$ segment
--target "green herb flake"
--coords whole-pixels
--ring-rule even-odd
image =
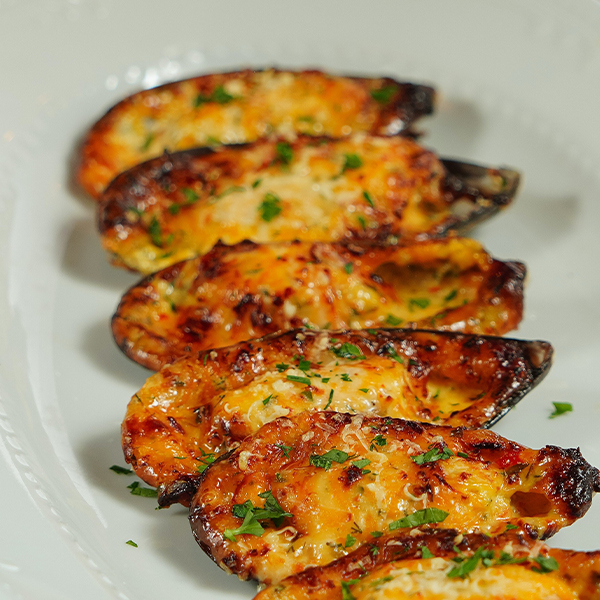
[[[361,215],[357,215],[357,220],[361,226],[362,230],[366,230],[367,226],[365,218]]]
[[[548,557],[540,555],[533,559],[534,562],[537,563],[538,567],[533,567],[532,570],[539,573],[548,573],[557,570],[559,567],[558,562],[552,557]]]
[[[313,400],[313,395],[311,390],[305,390],[301,392],[301,395],[304,396],[307,400],[312,402]]]
[[[236,535],[248,534],[260,537],[264,533],[264,529],[255,517],[253,510],[248,510],[240,527],[233,529],[225,529],[223,533],[225,538],[233,542],[237,542]],[[237,507],[241,505],[233,505]]]
[[[262,402],[265,407],[268,404],[273,397],[273,394],[271,394],[265,398]]]
[[[363,163],[362,159],[357,154],[353,153],[348,153],[344,155],[344,162],[342,172],[344,172],[347,170],[357,169],[361,167]]]
[[[148,134],[140,149],[143,153],[144,152],[148,151],[155,137],[154,134],[150,133],[151,134]]]
[[[260,179],[257,179],[253,182],[251,187],[254,189],[258,187],[262,181],[262,178],[258,178]]]
[[[373,537],[378,538],[382,536],[383,534],[383,532],[379,531],[373,531],[369,534]]]
[[[510,523],[509,522],[506,526],[506,531],[518,529],[518,526]]]
[[[224,197],[233,193],[245,191],[245,187],[233,185],[227,188],[217,196],[215,198],[220,199]]]
[[[394,327],[401,325],[403,323],[403,319],[397,317],[391,314],[388,314],[385,323],[391,326]]]
[[[178,214],[181,210],[181,206],[180,205],[176,203],[172,203],[168,208],[168,212],[172,215],[174,216]]]
[[[193,189],[185,187],[187,188],[182,188],[182,192],[184,195],[186,199],[186,203],[189,204],[194,204],[199,198],[199,196]]]
[[[359,347],[353,344],[345,342],[338,348],[332,346],[331,350],[337,357],[341,358],[345,358],[351,360],[361,360],[366,358],[362,353]]]
[[[428,463],[435,462],[439,460],[445,460],[451,458],[455,454],[445,445],[441,450],[437,447],[434,447],[423,453],[415,456],[411,456],[412,461],[418,465],[422,465]]]
[[[347,274],[351,274],[353,270],[353,263],[352,263],[349,262],[344,265],[344,269]]]
[[[313,466],[327,470],[331,468],[333,462],[336,462],[340,464],[345,462],[349,458],[349,454],[343,451],[334,448],[322,455],[311,455],[309,462]]]
[[[307,377],[298,376],[292,375],[287,375],[287,380],[307,385],[311,385],[311,380]]]
[[[110,469],[110,470],[118,474],[123,475],[131,475],[134,473],[132,469],[122,467],[118,465],[114,465],[108,468]]]
[[[262,202],[258,208],[261,217],[265,222],[270,222],[282,212],[281,201],[278,196],[270,192],[266,193]]]
[[[366,459],[362,459],[358,460],[352,462],[352,465],[362,470],[363,470],[363,474],[371,472],[363,468],[367,466],[372,462],[370,460],[365,458]]]
[[[423,559],[430,559],[435,557],[435,555],[429,550],[427,546],[423,546],[419,549],[421,549],[421,555]]]
[[[331,404],[333,399],[334,391],[335,390],[331,389],[329,395],[328,400],[324,408],[324,410],[327,410]]]
[[[152,243],[156,246],[161,247],[163,246],[163,235],[161,225],[156,216],[153,216],[151,221],[148,227],[148,232],[151,238]]]
[[[282,451],[286,458],[289,458],[290,451],[292,450],[292,446],[287,446],[283,444],[275,444],[276,447]]]
[[[387,354],[394,360],[400,364],[404,364],[404,361],[402,357],[398,355],[396,351],[392,345],[389,344],[384,347]]]
[[[410,298],[409,301],[409,311],[413,311],[418,308],[421,309],[426,309],[430,304],[430,300],[427,298]]]
[[[472,571],[476,569],[479,562],[481,560],[485,566],[490,566],[494,555],[493,551],[487,550],[481,546],[471,557],[465,559],[462,556],[457,559],[453,559],[456,561],[460,560],[459,564],[447,573],[447,577],[452,578],[466,578]]]
[[[197,468],[198,473],[203,473],[209,466],[211,464],[215,461],[217,457],[212,453],[203,453],[203,457],[200,459],[200,463]]]
[[[352,382],[352,380],[349,376],[348,373],[344,373],[340,376],[342,381],[347,382]]]
[[[220,104],[225,104],[235,99],[236,97],[230,94],[225,90],[223,86],[218,86],[213,92],[211,97],[212,101],[216,102]]]
[[[352,580],[348,581],[341,581],[342,596],[342,600],[356,600],[355,596],[350,592],[350,586],[357,582],[359,580]]]
[[[469,455],[467,453],[463,452],[457,452],[456,455],[462,458],[468,459],[469,457]]]
[[[429,507],[431,508],[422,509],[395,521],[389,524],[389,530],[391,531],[402,528],[406,528],[418,526],[431,523],[439,523],[445,520],[449,513],[437,508]]]
[[[276,146],[276,151],[277,159],[284,165],[288,165],[292,162],[293,158],[293,150],[291,145],[287,142],[278,142]]]
[[[280,373],[283,372],[289,368],[289,365],[284,363],[277,363],[276,366],[277,369]]]
[[[137,481],[131,484],[127,487],[132,495],[156,498],[158,495],[157,489],[144,487]]]
[[[132,540],[128,540],[126,543],[126,544],[136,548],[138,548],[138,544]]]
[[[382,447],[386,445],[387,445],[387,440],[381,435],[383,434],[377,434],[373,439],[370,445],[370,451],[374,451],[376,446]]]
[[[363,192],[363,196],[366,201],[370,206],[374,208],[374,203],[372,197],[369,193],[368,191],[364,190]]]
[[[456,289],[454,289],[444,297],[444,302],[449,302],[454,299],[457,295],[458,294],[458,290]]]
[[[502,550],[499,557],[496,561],[496,565],[516,564],[520,564],[525,562],[529,559],[525,557],[517,558],[508,553]]]
[[[357,541],[355,537],[350,534],[347,535],[344,545],[344,548],[349,548],[353,546],[356,542]]]
[[[573,412],[573,406],[571,403],[561,402],[553,402],[554,407],[554,411],[550,416],[551,419],[569,412]]]
[[[398,89],[394,86],[384,86],[384,87],[370,91],[371,97],[377,102],[381,104],[387,104],[395,94]]]

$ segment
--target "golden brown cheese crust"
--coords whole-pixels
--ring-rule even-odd
[[[202,76],[168,84],[131,95],[110,109],[89,131],[82,147],[78,178],[84,189],[97,198],[115,176],[133,166],[163,153],[222,143],[238,143],[256,140],[272,133],[292,137],[298,133],[339,137],[362,131],[385,135],[394,135],[407,130],[417,118],[432,112],[434,91],[429,87],[400,82],[387,78],[362,78],[335,76],[318,71],[289,72],[271,69],[263,71],[250,70]]]
[[[516,327],[522,318],[524,266],[493,260],[478,243],[472,240],[455,238],[390,247],[308,243],[287,243],[264,245],[241,243],[232,247],[218,246],[203,257],[176,264],[148,277],[125,293],[112,321],[113,334],[118,345],[134,361],[155,370],[185,355],[303,326],[337,330],[397,325],[497,335],[505,333]]]
[[[327,412],[319,412],[278,419],[268,424],[206,470],[190,508],[190,522],[198,543],[218,564],[242,577],[274,583],[309,566],[322,566],[350,552],[349,536],[359,544],[373,540],[372,532],[387,532],[419,523],[493,535],[503,533],[509,523],[544,538],[583,515],[590,506],[593,493],[600,488],[599,472],[585,461],[577,449],[564,450],[551,445],[535,451],[505,439],[488,430],[468,430],[402,420]],[[264,531],[261,535],[245,534],[237,505],[265,508],[269,494],[287,515],[276,524],[269,519],[261,521]],[[439,460],[425,461],[424,454],[437,448]],[[333,452],[339,457],[322,463]]]
[[[277,417],[324,409],[473,427],[489,426],[501,417],[543,378],[550,366],[553,348],[547,343],[434,332],[384,329],[352,332],[329,332],[294,331],[184,358],[162,368],[131,399],[122,427],[122,440],[125,457],[140,478],[153,486],[162,488],[158,503],[163,506],[176,502],[188,504],[200,478],[200,471],[215,457]]]
[[[420,587],[420,598],[438,598],[445,600],[460,592],[460,598],[466,598],[465,589],[485,567],[480,561],[476,570],[464,578],[447,577],[450,570],[457,565],[452,559],[470,558],[478,551],[485,551],[491,562],[488,568],[500,569],[507,578],[502,580],[503,586],[500,594],[494,595],[490,584],[485,589],[485,598],[524,600],[558,598],[573,600],[600,600],[600,552],[584,552],[551,548],[520,532],[511,531],[492,538],[479,534],[462,534],[455,530],[419,531],[412,530],[374,539],[347,555],[323,567],[310,568],[299,574],[291,576],[259,593],[254,600],[343,600],[342,581],[354,600],[360,600],[367,589],[370,594],[366,598],[378,598],[403,599],[409,583],[414,583]],[[539,557],[555,559],[558,565],[556,570],[540,573]],[[507,585],[527,586],[526,593],[511,595]],[[441,595],[425,595],[433,578]],[[422,559],[424,550],[434,556],[438,560]],[[433,571],[441,571],[440,577],[431,577]],[[404,584],[404,589],[398,589],[398,583]],[[480,598],[474,593],[470,598]],[[498,580],[497,573],[491,573]]]
[[[370,240],[380,242],[442,236],[452,229],[464,229],[494,214],[511,200],[517,190],[518,176],[514,171],[481,167],[448,161],[448,167],[433,154],[408,138],[360,135],[338,140],[302,136],[290,143],[279,140],[260,140],[252,144],[209,149],[201,148],[175,154],[167,154],[138,166],[118,176],[101,196],[98,214],[98,223],[105,249],[110,253],[114,264],[144,273],[150,273],[185,259],[206,253],[219,241],[229,245],[248,240],[260,243],[291,240],[316,241]]]

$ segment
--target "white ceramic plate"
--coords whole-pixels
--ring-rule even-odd
[[[525,318],[517,336],[550,340],[556,347],[555,365],[546,380],[495,428],[501,434],[535,447],[551,444],[580,447],[588,461],[600,466],[600,402],[598,368],[600,361],[600,235],[600,6],[591,0],[430,0],[328,1],[235,1],[0,0],[0,324],[0,511],[0,596],[7,598],[154,599],[172,597],[251,599],[255,588],[221,572],[194,544],[183,509],[155,512],[154,501],[129,495],[127,478],[109,471],[111,464],[122,464],[118,430],[128,399],[143,383],[148,373],[122,356],[111,340],[107,322],[122,292],[137,278],[107,266],[95,232],[93,206],[70,182],[73,151],[86,128],[118,99],[139,88],[197,73],[247,66],[318,67],[344,72],[384,74],[434,84],[442,95],[436,116],[427,122],[425,142],[448,156],[516,167],[524,173],[522,192],[513,207],[474,233],[498,257],[524,260],[529,268]],[[582,549],[600,548],[600,504],[596,504],[583,520],[556,536],[551,543]],[[550,421],[553,401],[573,402],[574,412]]]

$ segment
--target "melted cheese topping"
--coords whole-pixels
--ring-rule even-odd
[[[292,73],[268,70],[261,72],[249,71],[204,77],[178,82],[133,95],[114,107],[92,130],[83,149],[83,162],[79,175],[81,183],[94,195],[100,193],[114,176],[134,165],[164,152],[221,143],[229,144],[250,141],[274,133],[291,136],[299,132],[313,135],[346,136],[354,132],[381,128],[381,133],[398,133],[405,125],[393,111],[382,124],[378,122],[383,108],[391,102],[379,103],[369,93],[386,85],[392,89],[391,101],[402,85],[390,80],[376,79],[365,80],[332,76],[317,72]]]
[[[521,565],[505,565],[486,568],[479,566],[465,578],[449,578],[448,573],[457,563],[439,558],[423,560],[411,560],[388,564],[373,571],[350,588],[354,600],[405,600],[417,598],[424,600],[575,600],[578,596],[566,582],[553,573],[541,574]]]
[[[189,176],[171,174],[175,182],[171,189],[153,178],[158,171],[152,162],[145,169],[137,170],[108,190],[106,197],[112,202],[110,227],[103,233],[103,244],[120,264],[139,271],[149,273],[185,259],[208,252],[219,240],[230,245],[246,239],[261,243],[299,239],[309,241],[337,241],[352,237],[390,241],[438,232],[441,228],[457,224],[451,203],[444,195],[442,187],[446,171],[436,157],[409,139],[358,135],[351,138],[327,142],[317,146],[307,139],[294,145],[289,164],[283,164],[277,158],[275,141],[262,142],[248,148],[229,149],[198,159],[188,167]],[[211,170],[215,171],[213,185],[205,186],[199,181],[181,190],[179,186],[199,173],[212,178]],[[356,168],[344,169],[346,156],[358,156],[362,163]],[[133,176],[139,183],[135,198],[128,198]],[[274,213],[264,213],[265,200],[274,204]],[[130,210],[129,201],[137,201],[138,211]],[[220,166],[228,161],[233,165],[229,170]],[[138,187],[144,188],[146,197],[141,196]]]
[[[168,271],[157,273],[152,280],[126,292],[113,322],[113,331],[120,346],[127,346],[133,359],[140,355],[168,362],[191,351],[225,346],[280,330],[284,331],[303,325],[323,329],[354,329],[398,325],[492,334],[505,334],[521,320],[521,291],[516,272],[491,258],[476,241],[453,238],[394,248],[373,248],[358,256],[343,247],[325,244],[278,244],[215,249],[215,258],[205,264],[218,270],[218,278],[203,275],[201,258],[179,265],[174,277]]]

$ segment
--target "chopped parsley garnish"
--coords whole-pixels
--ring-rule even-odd
[[[304,372],[310,370],[311,366],[311,362],[301,357],[298,357],[298,369]]]
[[[374,203],[372,198],[368,191],[364,190],[363,192],[363,196],[367,203],[372,207],[374,207]]]
[[[233,185],[227,188],[217,196],[215,198],[220,199],[230,194],[237,192],[241,192],[245,191],[245,187]]]
[[[217,457],[212,453],[204,453],[203,451],[203,455],[197,468],[198,473],[203,473],[208,467],[211,464],[215,461]]]
[[[248,534],[257,536],[261,536],[264,531],[263,527],[259,521],[262,521],[271,519],[277,528],[281,525],[285,517],[294,517],[291,513],[284,511],[275,498],[270,490],[259,494],[260,497],[265,499],[265,503],[263,508],[255,507],[250,499],[242,504],[235,504],[232,508],[232,514],[238,518],[243,518],[243,522],[241,526],[235,529],[225,529],[223,534],[225,538],[236,543],[236,536],[242,534]]]
[[[125,543],[128,545],[132,546],[136,548],[138,547],[138,544],[132,540],[129,540]]]
[[[263,405],[267,405],[273,397],[273,394],[271,394],[268,396],[262,401]]]
[[[331,405],[334,393],[334,391],[335,390],[331,389],[329,395],[328,400],[324,408],[324,410],[327,410],[330,405]]]
[[[383,532],[379,531],[374,531],[370,532],[370,535],[376,538],[381,537],[383,534]]]
[[[148,232],[151,238],[153,244],[159,247],[163,247],[163,238],[162,229],[160,223],[154,215],[148,227]]]
[[[350,534],[348,534],[345,541],[344,546],[344,548],[349,548],[353,546],[356,542],[356,538]]]
[[[353,263],[352,263],[349,262],[344,265],[344,269],[347,274],[351,274],[353,270]]]
[[[140,149],[143,152],[148,151],[154,139],[154,134],[150,133],[150,135],[149,133],[145,139],[145,140]]]
[[[114,465],[108,468],[110,469],[110,470],[118,474],[123,475],[130,475],[134,474],[132,469],[122,467],[118,465]]]
[[[413,311],[417,308],[424,309],[428,307],[431,301],[427,298],[412,298],[410,299],[409,300],[409,310]]]
[[[322,455],[310,455],[310,464],[316,467],[328,470],[331,468],[333,462],[343,463],[348,459],[350,455],[343,451],[334,448]]]
[[[398,355],[394,347],[389,344],[384,347],[386,352],[392,359],[401,364],[404,364],[404,361],[402,357]]]
[[[311,384],[311,380],[307,377],[298,376],[292,375],[287,375],[287,380],[299,383],[302,383],[306,385],[310,385]]]
[[[518,526],[510,523],[509,522],[506,526],[506,531],[517,529],[518,529]]]
[[[429,550],[427,546],[422,546],[421,549],[421,555],[423,559],[427,559],[434,558],[435,555]]]
[[[180,204],[174,203],[168,207],[168,211],[171,215],[175,216],[176,215],[180,212],[181,208]]]
[[[225,104],[237,98],[230,94],[225,90],[223,86],[218,86],[210,95],[198,94],[194,101],[194,107],[197,108],[203,104],[209,102],[215,102],[221,104]]]
[[[389,529],[390,531],[402,528],[406,528],[418,526],[426,524],[443,522],[445,520],[449,513],[437,508],[429,507],[431,508],[422,509],[395,521],[389,524]]]
[[[257,179],[253,182],[251,187],[254,189],[259,186],[262,181],[262,178],[258,178],[260,179]]]
[[[433,447],[427,451],[419,455],[411,456],[412,461],[418,465],[422,465],[426,463],[437,462],[435,461],[448,459],[455,454],[445,445],[441,450],[437,447]]]
[[[289,367],[289,365],[284,363],[278,363],[277,362],[276,367],[279,372],[282,372],[288,369]]]
[[[487,550],[480,546],[472,556],[464,560],[461,558],[462,562],[461,562],[447,573],[448,578],[463,578],[467,577],[469,573],[475,570],[480,560],[484,560],[491,561],[494,555],[493,551]]]
[[[312,401],[313,401],[313,395],[311,390],[305,390],[301,392],[301,395],[305,397],[307,400]]]
[[[292,447],[284,445],[285,444],[276,444],[275,446],[282,451],[286,458],[289,458],[289,454],[292,449]]]
[[[342,596],[342,600],[356,600],[355,596],[350,592],[350,586],[357,582],[359,580],[355,579],[354,580],[344,581],[341,582]]]
[[[554,411],[550,416],[550,418],[554,418],[558,416],[562,415],[568,412],[573,412],[573,407],[571,403],[561,402],[553,402],[554,407]]]
[[[499,557],[496,561],[496,564],[500,565],[511,564],[519,564],[527,561],[527,558],[523,557],[524,558],[517,558],[508,553],[502,550]]]
[[[357,215],[357,220],[361,226],[362,230],[366,230],[367,226],[365,218],[361,215]]]
[[[387,440],[381,435],[383,434],[377,434],[373,439],[370,445],[370,451],[371,451],[375,450],[375,446],[383,447],[383,446],[387,445]]]
[[[293,159],[293,150],[291,146],[288,142],[278,142],[276,146],[276,152],[277,158],[281,163],[285,165],[289,165]]]
[[[444,297],[444,302],[448,302],[452,300],[457,296],[458,292],[458,290],[457,289],[453,289],[447,296]]]
[[[386,324],[388,324],[394,327],[402,324],[403,320],[391,314],[388,314],[386,318]]]
[[[280,198],[276,195],[270,192],[265,194],[262,202],[258,208],[261,217],[264,221],[269,222],[279,215],[282,211],[281,202]]]
[[[362,459],[358,460],[352,462],[352,465],[360,469],[361,469],[363,475],[366,474],[370,473],[371,471],[364,468],[365,467],[369,465],[371,461],[370,460],[365,458],[366,459]]]
[[[342,172],[352,169],[356,169],[360,168],[363,164],[362,159],[357,154],[353,153],[348,153],[344,155],[345,158],[343,167]]]
[[[462,458],[468,459],[469,457],[470,456],[466,453],[464,452],[457,452],[456,455]]]
[[[396,92],[396,86],[386,86],[375,90],[371,90],[370,94],[372,98],[376,101],[381,104],[385,104],[389,102]]]
[[[370,390],[367,388],[361,388],[358,390],[364,393],[369,393]]]
[[[344,373],[340,376],[342,381],[347,382],[352,382],[352,380],[347,373]]]
[[[345,358],[351,360],[360,360],[366,358],[362,353],[359,347],[353,344],[345,342],[338,348],[332,346],[331,350],[337,357],[341,358]]]
[[[547,557],[539,555],[532,560],[537,563],[539,567],[535,567],[531,568],[536,572],[543,573],[548,573],[555,570],[559,568],[558,562],[552,557]]]
[[[150,497],[157,498],[158,494],[157,490],[153,488],[149,488],[141,486],[139,482],[135,481],[127,487],[132,495],[140,496],[145,497]]]
[[[187,188],[182,188],[182,192],[184,195],[188,204],[192,204],[196,202],[199,198],[199,196],[193,189],[189,188],[185,187]]]

